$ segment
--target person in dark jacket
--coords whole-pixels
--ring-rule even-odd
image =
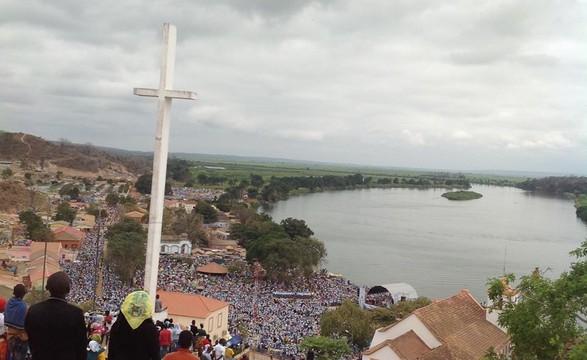
[[[65,272],[60,271],[53,274],[47,279],[46,289],[50,292],[50,297],[46,300],[31,306],[25,318],[25,329],[29,338],[29,345],[33,360],[51,360],[55,359],[70,360],[85,360],[87,343],[84,317],[83,312],[80,308],[66,302],[65,298],[71,288],[71,280]]]
[[[153,308],[149,295],[144,291],[136,291],[129,294],[125,299],[121,307],[120,313],[110,332],[110,342],[108,348],[108,360],[159,360],[159,339],[156,327],[152,320]]]

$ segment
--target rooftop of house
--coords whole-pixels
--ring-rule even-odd
[[[170,316],[174,315],[183,316],[200,319],[205,319],[213,312],[223,308],[229,306],[229,303],[215,299],[196,294],[188,294],[173,292],[159,291],[160,298],[164,307],[167,307],[167,311]]]

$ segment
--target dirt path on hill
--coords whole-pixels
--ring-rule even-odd
[[[31,147],[30,144],[29,144],[24,140],[27,134],[23,134],[20,139],[20,141],[28,147],[28,150],[26,156],[30,155],[31,151]]]

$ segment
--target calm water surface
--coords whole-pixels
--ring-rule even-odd
[[[278,222],[287,217],[304,219],[318,238],[325,243],[328,253],[325,266],[330,272],[340,273],[358,285],[372,285],[399,282],[411,283],[420,295],[436,298],[448,297],[463,288],[469,289],[478,300],[485,301],[485,285],[488,278],[501,275],[505,264],[506,272],[514,272],[517,276],[529,274],[535,267],[550,269],[547,273],[556,276],[567,269],[572,259],[567,253],[579,246],[587,236],[587,226],[576,218],[572,200],[535,194],[512,188],[485,186],[475,186],[472,190],[484,194],[482,199],[461,202],[451,201],[441,197],[445,189],[370,189],[309,194],[282,201],[265,210]]]

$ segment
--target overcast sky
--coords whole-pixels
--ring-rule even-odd
[[[163,22],[176,24],[178,36],[174,88],[198,92],[197,101],[174,100],[169,151],[268,157],[372,165],[461,170],[493,169],[587,174],[587,1],[513,0],[509,1],[365,0],[324,0],[158,1],[0,0],[0,129],[34,134],[50,140],[65,138],[73,142],[145,151],[153,151],[157,99],[133,96],[133,87],[158,87]]]

